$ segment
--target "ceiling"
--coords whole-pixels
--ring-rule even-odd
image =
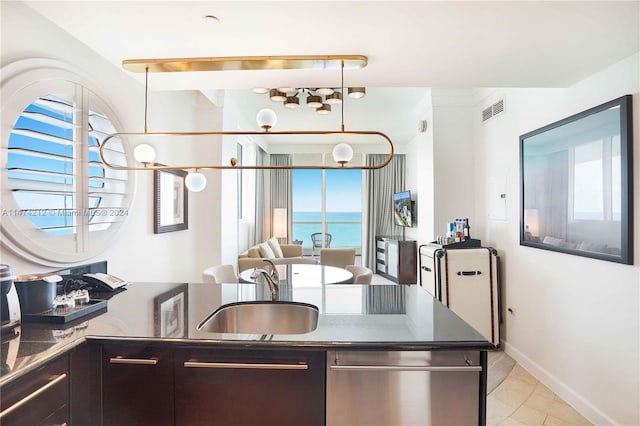
[[[363,86],[380,89],[361,100],[351,102],[350,113],[379,120],[381,114],[370,112],[383,105],[387,120],[406,116],[420,96],[403,101],[409,87],[470,89],[484,87],[566,87],[640,50],[640,2],[486,1],[399,2],[329,1],[193,1],[122,1],[26,1],[28,5],[118,67],[124,59],[146,58],[279,55],[324,55],[355,54],[368,56],[368,66],[358,70],[344,70],[344,86]],[[253,87],[340,87],[340,72],[326,70],[288,70],[284,71],[231,71],[152,74],[148,80],[151,90],[199,90],[206,92],[228,89],[246,90],[241,98],[252,117],[267,97],[247,91]],[[304,106],[305,111],[293,110],[298,121],[318,118]],[[275,110],[281,116],[287,112],[277,104]],[[204,17],[215,14],[219,21]],[[144,77],[136,73],[135,78],[142,82]],[[409,125],[415,134],[416,122]]]

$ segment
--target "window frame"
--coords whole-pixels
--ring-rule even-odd
[[[0,85],[2,118],[1,135],[2,150],[0,159],[3,170],[7,162],[9,138],[18,118],[27,107],[40,97],[62,93],[71,94],[74,102],[82,113],[81,118],[78,122],[80,134],[77,139],[83,142],[81,150],[73,155],[74,168],[81,164],[76,176],[76,199],[81,201],[74,207],[80,212],[85,211],[89,204],[89,151],[88,147],[89,127],[89,106],[105,115],[116,129],[122,129],[121,121],[112,107],[113,103],[81,72],[59,61],[44,59],[29,59],[8,64],[1,69],[2,81]],[[22,258],[38,264],[50,266],[62,266],[92,258],[104,252],[125,227],[135,192],[135,173],[128,171],[126,180],[127,185],[119,208],[123,213],[117,222],[102,230],[89,230],[89,219],[84,220],[77,232],[65,235],[51,235],[41,230],[27,217],[21,217],[17,213],[21,207],[13,196],[7,172],[3,172],[0,180],[2,205],[2,220],[0,226],[3,246]],[[130,164],[133,160],[127,141],[122,140],[126,163]]]

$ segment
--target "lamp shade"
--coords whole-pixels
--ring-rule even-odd
[[[308,107],[318,108],[322,106],[322,96],[310,95],[307,98],[306,103]]]
[[[189,172],[185,179],[185,184],[188,190],[192,192],[199,192],[203,190],[206,186],[207,181],[205,176],[199,172]]]
[[[277,122],[277,118],[276,113],[272,110],[268,108],[265,108],[260,110],[257,114],[256,119],[259,126],[264,129],[267,130],[275,126]]]
[[[281,90],[275,89],[271,89],[269,93],[270,99],[275,102],[281,102],[285,101],[286,97],[286,93],[279,91]]]
[[[156,156],[155,149],[151,145],[145,144],[139,144],[134,148],[133,155],[136,161],[144,164],[148,164],[153,162]]]
[[[532,237],[539,236],[539,217],[537,209],[525,209],[524,214],[524,220],[525,230],[529,231]]]
[[[350,145],[346,143],[340,143],[333,148],[332,154],[335,161],[340,164],[343,165],[349,162],[353,157],[353,151]]]
[[[352,87],[348,88],[348,96],[357,99],[364,97],[366,94],[366,88],[364,87]]]
[[[334,89],[330,88],[318,88],[316,91],[317,94],[322,95],[330,95],[334,93]]]
[[[287,208],[273,208],[273,236],[279,238],[287,238]]]
[[[289,96],[291,97],[287,97],[286,102],[285,100],[284,105],[286,108],[293,109],[297,108],[300,106],[299,103],[299,98],[298,98],[294,96]]]
[[[330,95],[326,96],[326,100],[325,102],[329,104],[340,104],[342,101],[342,95],[341,93],[336,91]]]
[[[322,106],[316,109],[317,113],[321,115],[326,115],[330,113],[331,111],[331,106],[332,105],[324,103],[326,104],[322,104]]]

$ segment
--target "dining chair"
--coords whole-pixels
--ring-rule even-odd
[[[315,254],[316,249],[329,248],[331,243],[332,235],[328,233],[317,232],[311,234],[312,247],[312,255],[316,255]]]
[[[219,265],[210,267],[203,270],[202,275],[203,282],[216,284],[217,283],[238,283],[239,281],[234,269],[232,265],[222,264],[224,265]]]
[[[324,248],[320,250],[320,264],[327,266],[334,266],[344,268],[348,265],[353,265],[355,262],[355,248]]]
[[[370,284],[372,279],[373,272],[369,269],[365,267],[354,265],[348,265],[344,268],[353,274],[353,284]]]

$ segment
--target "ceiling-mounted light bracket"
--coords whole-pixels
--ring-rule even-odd
[[[127,59],[122,62],[123,68],[129,71],[141,73],[146,72],[177,72],[214,71],[268,70],[301,69],[340,69],[343,63],[345,69],[360,69],[366,67],[368,62],[367,56],[359,55],[294,55],[292,56],[253,56],[219,57],[176,58],[154,59]]]

